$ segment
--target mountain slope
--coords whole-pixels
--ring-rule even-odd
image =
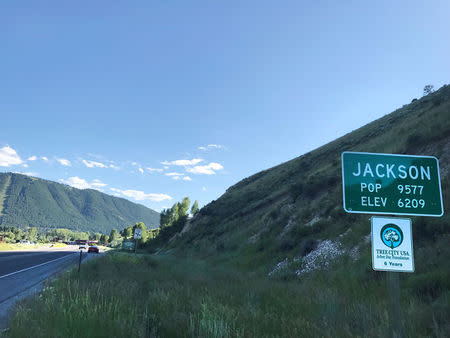
[[[369,124],[309,153],[244,179],[228,189],[221,197],[202,208],[200,212],[168,246],[184,251],[192,251],[205,256],[215,255],[231,257],[238,263],[253,268],[264,266],[269,267],[289,257],[303,258],[328,240],[348,253],[352,250],[357,253],[365,244],[366,253],[368,244],[365,239],[370,232],[370,215],[346,214],[342,207],[341,165],[340,156],[343,151],[359,151],[364,152],[433,155],[440,159],[440,171],[443,189],[444,211],[449,212],[450,132],[450,86],[444,86],[438,91],[411,103]],[[448,235],[449,218],[447,213],[443,218],[413,217],[414,236],[418,241],[437,240]]]
[[[7,226],[26,227],[30,226],[42,229],[63,228],[79,231],[86,231],[108,233],[114,228],[121,229],[131,224],[142,221],[149,227],[157,227],[159,223],[159,213],[142,205],[133,203],[125,199],[115,197],[90,189],[81,190],[58,183],[14,173],[0,173],[0,180],[0,207],[0,225]]]

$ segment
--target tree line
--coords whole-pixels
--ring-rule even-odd
[[[22,241],[26,241],[42,243],[48,243],[56,240],[61,241],[89,240],[98,241],[99,244],[117,246],[121,241],[132,239],[136,229],[142,229],[142,237],[139,241],[139,244],[150,249],[156,246],[164,244],[174,235],[182,230],[189,218],[189,207],[190,209],[190,215],[195,216],[199,211],[199,207],[197,199],[191,206],[190,198],[186,197],[181,202],[174,203],[171,208],[163,209],[160,214],[160,226],[157,228],[147,229],[143,222],[138,222],[133,225],[128,226],[119,232],[115,229],[111,229],[109,235],[98,232],[95,233],[75,231],[63,228],[51,229],[44,231],[38,231],[38,227],[29,227],[25,229],[13,226],[0,226],[0,235],[4,242],[13,243]]]
[[[199,211],[198,201],[196,199],[191,207],[190,206],[190,199],[186,196],[182,201],[174,204],[171,208],[163,209],[160,214],[160,224],[159,228],[147,229],[143,222],[136,223],[132,226],[128,226],[122,230],[119,234],[124,240],[133,239],[135,230],[138,228],[142,230],[142,237],[138,242],[140,247],[144,247],[150,250],[165,243],[174,235],[182,230],[189,218],[189,207],[190,207],[190,215],[195,216]]]
[[[0,226],[0,235],[3,241],[9,243],[14,243],[22,241],[27,241],[41,243],[47,243],[55,241],[69,242],[79,240],[89,240],[96,241],[100,244],[107,245],[120,238],[119,237],[115,229],[111,230],[110,235],[103,234],[98,232],[94,233],[74,231],[69,229],[61,228],[47,230],[39,232],[37,227],[29,227],[25,229],[12,226]]]
[[[61,228],[44,231],[39,232],[37,227],[29,227],[25,229],[13,226],[0,226],[0,236],[2,236],[4,241],[10,243],[14,243],[20,241],[27,241],[43,243],[47,243],[52,241],[56,239],[64,241],[73,241],[78,239],[85,240],[93,240],[93,239],[101,236],[101,234],[92,234],[92,235],[88,232],[79,232]]]

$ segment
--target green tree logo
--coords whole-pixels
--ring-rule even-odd
[[[390,248],[393,249],[399,246],[400,246],[403,241],[403,233],[401,229],[397,225],[390,223],[391,224],[387,224],[381,229],[380,236],[384,244]]]

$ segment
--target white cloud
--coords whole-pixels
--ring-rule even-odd
[[[169,173],[165,173],[165,175],[170,177],[174,180],[180,180],[184,175],[183,173],[171,172]]]
[[[71,177],[66,180],[62,179],[60,179],[60,182],[62,182],[76,188],[81,189],[87,189],[91,188],[91,185],[85,180],[76,176],[75,177]]]
[[[29,161],[33,161],[37,160],[37,156],[32,156],[27,159]]]
[[[139,164],[137,162],[133,162],[131,163],[133,166],[137,166]]]
[[[223,168],[223,166],[221,164],[212,162],[213,163],[211,163],[208,165],[211,169],[216,170],[222,170]]]
[[[161,162],[161,164],[166,165],[185,166],[189,166],[197,164],[203,161],[203,159],[195,159],[195,158],[191,160],[183,160],[167,161]]]
[[[24,169],[25,168],[28,168],[29,165],[25,163],[26,164],[23,164]]]
[[[186,176],[182,178],[184,179],[182,180],[187,181],[192,181],[192,178],[188,176]]]
[[[164,166],[165,171],[166,170],[170,168],[168,166]]]
[[[4,146],[6,147],[0,148],[0,166],[7,167],[14,165],[22,164],[23,162],[19,155],[17,153],[14,149],[8,146]]]
[[[190,173],[197,174],[212,175],[216,174],[216,171],[224,169],[223,168],[223,166],[218,163],[212,162],[207,165],[203,166],[197,166],[190,168],[186,168],[186,171]]]
[[[223,149],[224,147],[225,146],[214,144],[209,144],[206,146],[202,146],[198,147],[199,150],[203,150],[204,151],[212,149]]]
[[[150,172],[163,172],[163,169],[156,168],[152,168],[148,167],[146,169]]]
[[[108,184],[103,183],[103,182],[97,179],[94,179],[92,183],[91,182],[91,186],[99,188],[104,187]]]
[[[202,191],[206,191],[206,187],[202,187]]]
[[[166,176],[181,176],[185,175],[183,173],[171,172],[169,173],[165,173]]]
[[[75,177],[70,177],[66,180],[62,179],[58,180],[61,182],[69,185],[75,188],[82,189],[95,189],[100,190],[100,188],[104,187],[108,184],[106,184],[101,181],[97,179],[94,179],[90,184],[87,180],[74,176]]]
[[[109,164],[109,168],[111,168],[115,170],[119,170],[121,168],[113,164]]]
[[[84,165],[90,168],[97,167],[102,168],[106,168],[108,167],[104,164],[100,162],[92,161],[88,161],[83,159],[82,162]]]
[[[29,176],[37,177],[39,174],[36,172],[13,172],[15,173],[24,175]]]
[[[71,162],[69,160],[61,158],[59,160],[58,158],[56,159],[61,165],[66,166],[71,166]]]
[[[50,161],[49,160],[46,156],[41,156],[41,159],[46,162]]]
[[[147,200],[151,201],[158,202],[165,200],[170,200],[173,198],[172,197],[166,194],[144,193],[146,192],[135,190],[122,190],[114,188],[110,188],[110,190],[116,193],[118,193],[124,196],[132,198],[137,201],[142,201]]]
[[[144,171],[141,167],[138,169],[141,174],[145,173],[144,172]]]

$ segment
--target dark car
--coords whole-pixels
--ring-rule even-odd
[[[99,250],[97,246],[89,246],[88,251],[88,253],[95,252],[95,253],[99,253]]]

